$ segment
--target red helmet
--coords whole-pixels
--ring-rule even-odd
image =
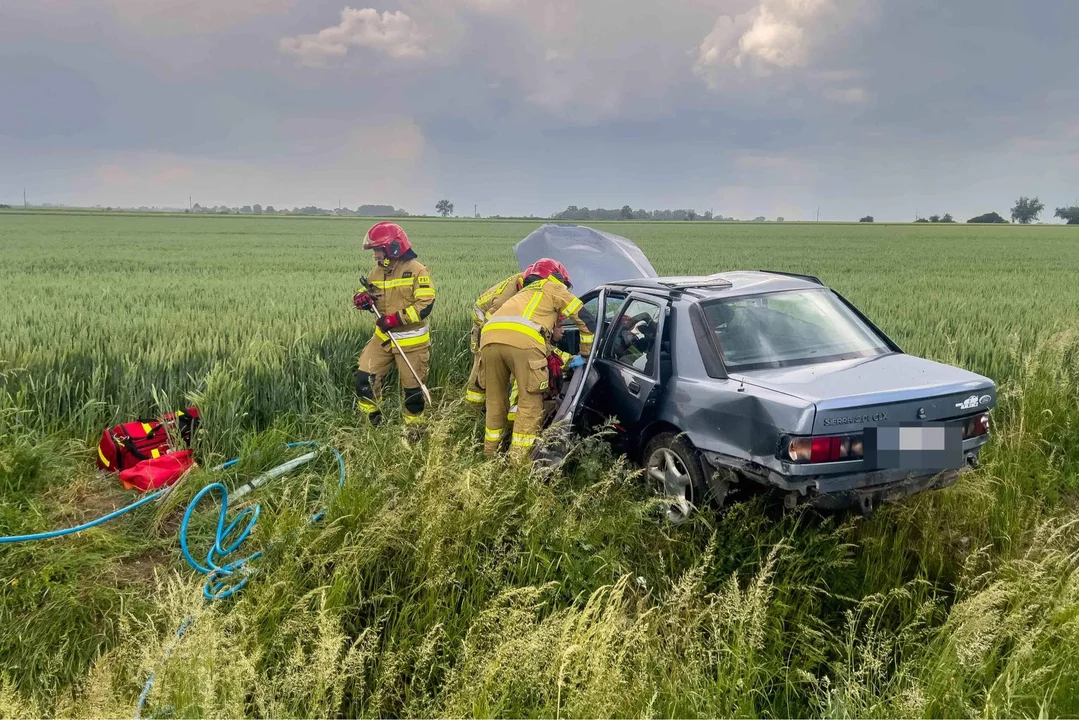
[[[549,277],[553,276],[569,288],[571,288],[572,284],[568,272],[564,266],[559,262],[550,258],[541,258],[527,268],[522,275],[526,278],[534,275],[545,279]]]
[[[363,248],[367,250],[382,248],[390,259],[398,259],[411,249],[411,245],[405,232],[398,224],[388,221],[382,221],[372,226],[368,231],[364,239]]]

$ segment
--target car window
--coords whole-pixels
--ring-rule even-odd
[[[627,304],[625,310],[611,328],[612,335],[607,356],[617,362],[647,375],[652,375],[654,365],[656,338],[661,309],[659,305],[650,302],[634,299]]]
[[[619,308],[620,308],[625,299],[625,295],[608,293],[605,302],[604,322],[610,322]],[[599,297],[598,293],[587,299],[582,298],[583,302],[583,307],[593,318],[598,318]]]
[[[822,289],[793,291],[718,301],[703,306],[708,321],[716,335],[727,370],[741,371],[828,362],[838,360],[873,356],[890,352],[887,344],[830,291]]]

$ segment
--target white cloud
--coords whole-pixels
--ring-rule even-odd
[[[331,57],[341,57],[347,54],[349,47],[369,47],[393,59],[423,59],[427,53],[425,46],[427,35],[408,13],[401,11],[380,13],[372,8],[355,9],[346,7],[341,12],[341,22],[337,25],[325,28],[317,33],[282,38],[279,45],[281,50],[296,55],[304,65],[321,66]]]
[[[284,13],[294,5],[295,0],[106,0],[109,7],[120,19],[146,33],[165,35],[211,32],[232,26],[253,18]]]
[[[718,17],[712,30],[699,44],[693,70],[714,90],[721,85],[726,73],[733,71],[747,71],[757,76],[766,76],[776,71],[808,66],[827,37],[851,22],[859,7],[863,4],[862,0],[760,0],[749,11],[733,16],[725,14]]]

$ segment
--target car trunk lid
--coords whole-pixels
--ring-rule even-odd
[[[749,384],[801,398],[814,403],[816,410],[812,433],[819,435],[855,431],[869,425],[900,421],[943,421],[986,411],[996,404],[996,386],[990,379],[962,369],[901,353],[893,353],[876,357],[786,368],[751,371],[737,377]]]

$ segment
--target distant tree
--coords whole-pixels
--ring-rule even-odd
[[[241,207],[240,212],[246,214],[251,214],[253,211],[252,206],[248,205],[246,205]]]
[[[926,218],[920,217],[913,222],[918,223],[927,223],[929,222]]]
[[[443,199],[436,204],[436,211],[444,218],[453,212],[454,208],[453,204],[447,200]]]
[[[929,222],[933,223],[937,223],[941,221],[941,216],[939,215],[931,215],[929,218]]]
[[[754,218],[754,222],[763,222],[767,219],[763,216],[759,216]]]
[[[785,221],[784,217],[780,216],[778,216],[776,220],[776,222],[783,222]]]
[[[263,208],[261,205],[256,203],[252,207],[252,212],[255,214],[263,214]]]
[[[264,214],[276,214],[276,212],[273,206],[271,205],[267,205],[264,211]]]
[[[1006,223],[1007,221],[996,212],[991,212],[969,219],[966,223]]]
[[[1054,214],[1055,217],[1065,220],[1067,225],[1079,225],[1079,204],[1073,206],[1057,208]]]
[[[702,219],[706,221],[711,221],[713,218],[713,214],[711,210],[707,211],[705,211],[702,216]]]
[[[621,208],[620,214],[623,219],[633,219],[633,211],[631,207],[627,204]]]
[[[872,223],[874,222],[874,218],[872,215],[868,215],[863,217],[859,220],[859,222],[868,223]]]
[[[945,223],[953,223],[955,222],[953,218],[950,214],[946,213],[940,220],[940,222]]]
[[[687,211],[687,219],[691,221],[696,220],[698,216],[695,210],[691,209]]]
[[[1015,222],[1022,224],[1028,224],[1037,219],[1044,208],[1044,204],[1040,202],[1039,197],[1029,198],[1024,196],[1020,197],[1011,211],[1011,219]]]

